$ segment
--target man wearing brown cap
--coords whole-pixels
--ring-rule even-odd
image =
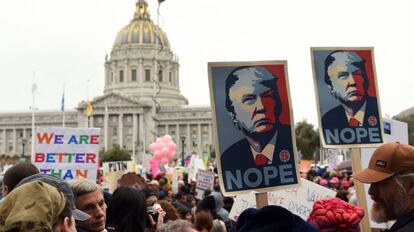
[[[371,185],[368,192],[374,202],[371,210],[372,214],[372,219],[377,222],[385,222],[391,220],[397,220],[393,226],[387,231],[392,232],[397,232],[414,231],[414,147],[409,145],[394,143],[388,143],[382,145],[375,151],[370,160],[368,168],[355,173],[353,177],[359,181],[365,183],[370,183]]]

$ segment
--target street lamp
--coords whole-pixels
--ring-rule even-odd
[[[181,162],[181,166],[183,167],[185,166],[184,163],[184,149],[185,141],[186,137],[185,136],[181,136],[182,147],[181,160],[182,158]]]

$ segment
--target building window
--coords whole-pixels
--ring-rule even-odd
[[[124,74],[123,70],[120,70],[119,73],[119,81],[122,82],[124,81]]]
[[[151,81],[151,70],[147,69],[145,71],[145,81]]]
[[[113,127],[113,136],[117,136],[118,132],[118,128],[117,127]]]
[[[132,69],[131,72],[131,80],[133,81],[137,81],[137,70],[136,69]]]
[[[162,70],[159,70],[158,75],[158,81],[161,82],[163,81],[163,76],[162,78],[163,74]]]
[[[169,72],[169,82],[172,83],[172,72]]]

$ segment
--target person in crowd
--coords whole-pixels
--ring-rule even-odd
[[[179,191],[175,196],[175,198],[172,203],[173,204],[175,208],[179,209],[180,208],[189,208],[191,205],[188,203],[187,198],[187,197],[184,192]]]
[[[209,211],[201,210],[202,211],[198,211],[195,216],[195,222],[194,222],[196,230],[200,232],[210,232],[213,226],[213,217]]]
[[[83,222],[90,219],[91,217],[86,213],[76,208],[75,200],[74,195],[68,183],[64,180],[58,177],[42,173],[38,173],[38,174],[31,175],[23,179],[17,184],[15,188],[17,188],[25,184],[37,181],[42,181],[40,182],[46,183],[54,187],[60,192],[63,194],[72,212],[73,217],[76,221]]]
[[[227,212],[230,212],[234,203],[234,201],[233,197],[224,197],[223,202],[223,207],[226,211],[227,209]]]
[[[5,173],[3,177],[3,182],[2,191],[3,197],[4,197],[10,193],[21,180],[29,176],[39,173],[39,171],[37,167],[31,163],[19,163],[9,168]]]
[[[227,230],[224,222],[218,219],[214,219],[213,221],[213,225],[211,230],[209,231],[212,232],[227,232]]]
[[[229,212],[225,209],[223,207],[223,196],[221,192],[217,192],[215,191],[211,193],[211,196],[213,196],[215,201],[216,211],[217,215],[221,218],[221,220],[225,221],[225,222],[230,220],[229,217]]]
[[[164,218],[164,223],[167,222],[171,220],[176,220],[180,218],[179,214],[176,208],[169,202],[165,200],[161,200],[157,203],[160,204],[162,209],[164,210],[166,214]]]
[[[76,232],[75,223],[70,206],[67,201],[63,193],[59,191],[55,187],[40,181],[34,181],[32,182],[26,183],[14,189],[3,202],[0,206],[0,231],[9,232],[19,231],[24,232],[34,231],[57,232]]]
[[[314,203],[313,208],[311,212],[307,221],[321,232],[329,232],[333,231],[338,232],[360,232],[359,223],[364,216],[364,211],[363,209],[348,203],[338,198],[332,198],[330,199],[324,199],[318,200]]]
[[[212,196],[207,196],[207,197],[200,201],[197,206],[196,213],[200,211],[206,211],[210,213],[214,220],[215,219],[223,219],[217,214],[216,207],[215,198]]]
[[[166,222],[168,223],[163,224],[157,228],[156,232],[196,232],[198,231],[194,230],[193,226],[190,222],[183,220],[179,219],[179,220],[172,221]]]
[[[91,216],[87,221],[77,221],[77,230],[81,232],[85,231],[88,232],[100,232],[105,230],[106,216],[106,210],[107,206],[104,200],[103,191],[100,186],[93,182],[85,179],[74,179],[69,182],[70,187],[74,195],[76,207]]]
[[[154,205],[158,200],[158,195],[156,191],[157,190],[151,187],[147,187],[149,188],[144,189],[144,192],[146,200],[147,207],[150,207]]]
[[[190,210],[189,209],[184,207],[185,208],[177,208],[177,210],[179,214],[181,219],[185,220],[192,223],[193,221],[193,216]]]
[[[147,208],[144,193],[134,187],[120,187],[115,190],[113,194],[110,202],[107,209],[107,231],[132,232],[144,232],[146,226],[147,216]]]
[[[117,181],[118,187],[134,187],[138,189],[142,189],[146,188],[145,182],[144,178],[140,175],[134,172],[129,172],[121,176],[121,178]]]
[[[318,230],[296,215],[284,208],[276,205],[272,205],[270,206],[266,206],[260,209],[250,208],[243,211],[240,215],[237,222],[236,228],[237,232],[249,232],[253,231],[258,232],[271,232],[275,231],[292,232],[317,232]]]
[[[371,197],[374,203],[371,209],[371,215],[373,220],[380,223],[392,220],[397,220],[388,231],[390,232],[401,231],[414,231],[414,147],[409,145],[394,142],[383,144],[374,151],[369,163],[368,168],[353,174],[353,178],[363,183],[371,184],[368,193]]]

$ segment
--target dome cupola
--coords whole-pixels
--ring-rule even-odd
[[[147,1],[143,0],[139,0],[136,4],[136,8],[133,19],[131,20],[129,24],[124,27],[119,31],[117,35],[114,43],[114,47],[126,45],[155,45],[157,39],[159,47],[169,47],[169,43],[166,34],[157,26],[153,22],[150,18]]]

